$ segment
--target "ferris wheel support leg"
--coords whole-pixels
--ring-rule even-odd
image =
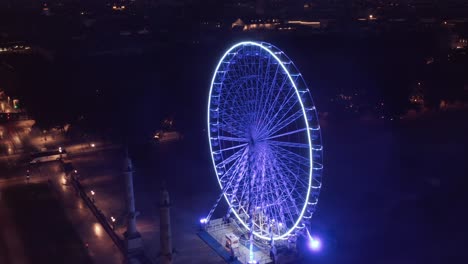
[[[221,192],[221,193],[216,201],[214,205],[207,216],[203,219],[201,221],[202,224],[207,224],[210,220],[212,216],[212,215],[216,209],[224,194],[224,192]]]
[[[220,194],[212,208],[207,216],[207,217],[204,218],[200,220],[200,222],[202,225],[206,225],[210,220],[219,203],[226,192],[231,185],[231,182],[230,182],[224,186]],[[226,215],[226,219],[230,213],[231,209],[230,207],[227,214]]]

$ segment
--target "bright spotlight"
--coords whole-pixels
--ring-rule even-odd
[[[313,237],[309,239],[309,243],[308,244],[310,249],[314,251],[319,251],[321,248],[321,241],[317,238],[313,238]]]
[[[321,240],[317,237],[310,234],[309,230],[307,230],[308,240],[308,247],[313,251],[320,251],[322,246]]]

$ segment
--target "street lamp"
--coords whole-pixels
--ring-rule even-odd
[[[112,216],[111,215],[112,227],[113,231],[115,229],[115,225],[116,219]]]
[[[72,179],[76,181],[79,180],[79,175],[77,170],[75,169],[74,169],[72,177]]]
[[[93,204],[95,201],[95,193],[92,189],[91,191],[92,199]]]

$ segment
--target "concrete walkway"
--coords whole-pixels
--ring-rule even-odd
[[[75,230],[85,247],[87,246],[89,255],[93,263],[100,264],[122,264],[124,259],[120,251],[88,208],[77,194],[73,186],[64,184],[64,176],[60,162],[51,162],[31,168],[31,177],[30,184],[37,183],[43,183],[50,179],[52,190],[60,201],[64,209],[66,216]],[[1,191],[10,186],[27,184],[22,169],[10,172],[9,175],[2,175],[5,177],[0,180],[0,240],[7,243],[0,242],[0,263],[23,264],[35,263],[34,260],[28,259],[24,252],[23,244],[16,232],[14,223],[10,223],[9,211],[3,203],[1,196]],[[1,252],[9,252],[6,254],[1,254]],[[49,229],[55,227],[43,227]]]
[[[64,185],[63,179],[64,175],[62,172],[54,177],[52,177],[54,186],[61,198],[69,218],[84,243],[88,245],[88,251],[94,263],[99,264],[103,263],[118,264],[123,263],[124,259],[120,251],[108,235],[102,226],[82,200],[71,185]]]

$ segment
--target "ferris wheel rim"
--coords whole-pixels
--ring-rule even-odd
[[[242,46],[256,46],[267,52],[281,67],[283,71],[287,76],[290,84],[294,88],[295,96],[300,105],[306,129],[308,149],[308,161],[309,165],[307,191],[304,204],[301,209],[300,213],[292,226],[284,233],[280,235],[272,237],[267,237],[254,231],[251,233],[260,238],[266,240],[283,240],[288,238],[295,230],[303,227],[302,221],[309,205],[309,200],[311,196],[311,190],[313,186],[314,168],[314,160],[312,152],[314,145],[311,138],[311,128],[307,119],[305,107],[298,88],[297,87],[297,82],[293,80],[290,72],[272,49],[273,48],[283,52],[269,43],[249,41],[242,41],[230,47],[219,60],[212,77],[208,99],[207,126],[208,124],[208,137],[212,161],[220,188],[223,191],[223,183],[221,182],[214,156],[213,147],[210,139],[212,138],[210,128],[210,113],[213,87],[221,65],[232,51]],[[233,213],[242,225],[245,228],[250,231],[249,227],[242,219],[236,210],[232,210]],[[232,208],[232,205],[228,198],[226,193],[223,193],[224,198],[228,204],[229,208]],[[296,67],[291,60],[291,62],[295,69],[299,72]],[[305,85],[305,82],[300,75],[303,84]],[[307,86],[303,87],[309,92]],[[310,99],[313,105],[312,97]],[[282,54],[289,59],[284,53]]]

